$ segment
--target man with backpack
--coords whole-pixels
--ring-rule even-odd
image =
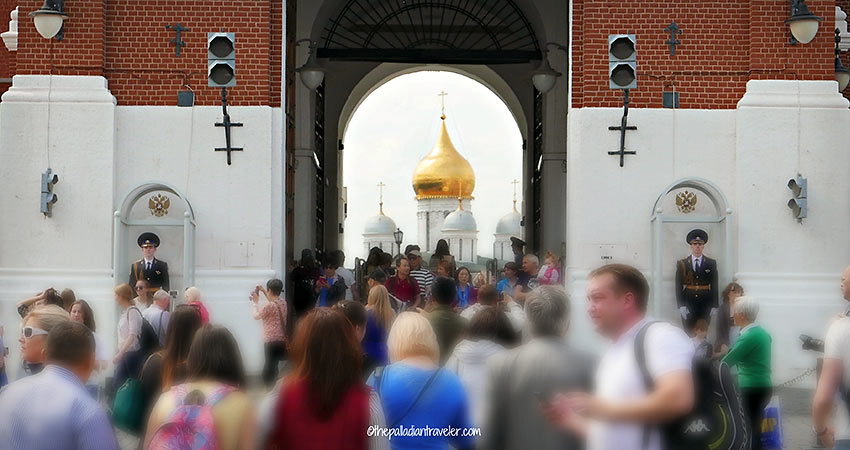
[[[597,332],[613,342],[604,354],[597,368],[594,394],[573,392],[540,399],[544,413],[551,422],[586,438],[588,450],[675,450],[679,448],[665,444],[661,425],[678,419],[691,412],[695,404],[695,390],[692,372],[694,348],[686,334],[668,323],[654,323],[645,318],[649,294],[649,286],[641,271],[628,265],[612,264],[598,268],[590,274],[587,290],[588,311]],[[706,424],[695,423],[691,432],[700,432]]]

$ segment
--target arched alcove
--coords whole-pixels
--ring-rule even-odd
[[[732,211],[724,194],[716,185],[706,179],[691,177],[677,180],[662,191],[654,204],[651,215],[652,245],[652,299],[650,305],[650,311],[653,316],[678,323],[678,316],[675,305],[675,286],[674,281],[676,260],[686,257],[690,251],[686,242],[686,233],[692,229],[697,228],[704,229],[709,235],[709,241],[705,249],[706,255],[718,261],[718,280],[721,287],[730,281],[734,271],[732,246],[733,242],[731,217]]]
[[[138,252],[134,253],[138,234],[145,231],[151,231],[159,235],[162,242],[156,256],[169,264],[171,284],[170,289],[179,291],[194,284],[195,248],[195,218],[191,205],[185,195],[172,185],[162,182],[145,182],[128,191],[122,199],[120,208],[114,212],[114,241],[113,262],[114,278],[116,283],[126,282],[129,275],[130,266],[138,257]],[[179,245],[174,245],[177,241],[181,241]]]

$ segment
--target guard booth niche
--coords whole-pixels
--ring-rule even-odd
[[[182,291],[194,284],[195,248],[195,218],[190,204],[186,198],[177,188],[164,183],[150,182],[138,186],[127,193],[123,198],[120,209],[114,212],[114,279],[116,284],[128,282],[131,264],[141,258],[141,251],[137,244],[137,239],[140,234],[147,231],[157,234],[161,242],[155,257],[168,263],[170,290],[178,299],[182,299]]]
[[[718,261],[718,294],[730,280],[734,272],[733,267],[731,209],[723,192],[715,185],[707,180],[698,178],[685,178],[672,183],[659,195],[653,207],[651,218],[652,253],[651,296],[649,311],[654,317],[677,324],[681,322],[676,302],[675,281],[676,262],[690,255],[690,248],[686,241],[686,236],[689,231],[696,228],[706,230],[709,238],[703,254]]]

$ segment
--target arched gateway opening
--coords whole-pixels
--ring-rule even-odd
[[[523,159],[521,127],[506,102],[488,86],[473,78],[451,71],[417,71],[406,70],[393,74],[381,81],[379,88],[370,90],[367,98],[360,100],[351,116],[344,115],[340,127],[347,131],[344,137],[343,178],[346,198],[344,248],[349,257],[365,258],[369,248],[376,247],[395,255],[399,250],[393,235],[396,230],[403,231],[402,248],[408,244],[417,244],[426,258],[433,254],[437,239],[445,239],[457,261],[478,271],[491,259],[512,260],[509,243],[510,236],[524,238],[519,211],[522,207],[522,193],[518,190],[523,178],[522,163]],[[459,207],[460,193],[467,222],[457,223],[449,218]]]
[[[360,230],[345,229],[345,194],[342,154],[346,144],[345,138],[351,117],[365,97],[389,81],[404,74],[427,70],[448,71],[465,75],[485,85],[502,100],[513,116],[522,136],[522,184],[517,188],[524,203],[518,206],[530,251],[552,250],[563,255],[565,214],[563,170],[566,144],[565,131],[556,129],[554,118],[565,110],[566,83],[551,92],[551,101],[533,87],[530,76],[540,63],[542,43],[547,41],[535,3],[522,0],[467,2],[452,0],[441,2],[391,2],[380,0],[326,0],[310,15],[311,37],[317,46],[316,54],[325,69],[324,82],[312,93],[299,84],[299,108],[311,108],[309,114],[299,114],[300,124],[313,131],[311,135],[301,134],[296,145],[294,252],[304,247],[323,251],[338,248],[353,235],[360,240]],[[548,128],[546,118],[550,113],[553,123]]]

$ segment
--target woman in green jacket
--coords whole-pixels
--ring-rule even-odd
[[[752,450],[761,450],[761,425],[764,409],[772,396],[771,366],[771,337],[764,329],[755,323],[759,310],[759,306],[755,299],[743,295],[734,302],[733,323],[741,329],[738,339],[722,360],[730,366],[738,366],[738,382],[743,403],[744,411],[750,421],[752,433]]]

